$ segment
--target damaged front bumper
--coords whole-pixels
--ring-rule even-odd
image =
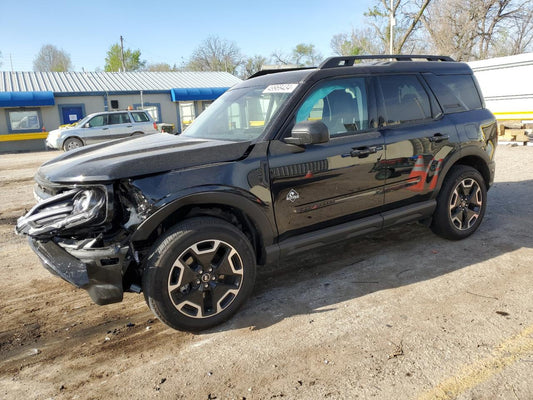
[[[46,269],[75,286],[86,290],[96,304],[102,305],[121,301],[123,297],[123,276],[131,260],[131,252],[123,231],[110,235],[109,231],[113,214],[112,201],[114,188],[102,185],[88,188],[75,187],[43,199],[26,214],[18,219],[16,229],[17,234],[27,235],[31,247],[38,256]]]
[[[86,290],[94,302],[99,305],[103,305],[122,301],[123,295],[123,287],[122,283],[123,269],[127,261],[128,247],[111,246],[106,248],[88,249],[72,249],[66,250],[52,240],[37,240],[29,236],[28,240],[31,247],[38,256],[46,269],[75,286]]]

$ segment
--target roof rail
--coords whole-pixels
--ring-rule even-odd
[[[320,64],[318,68],[323,69],[347,66],[353,66],[357,60],[384,60],[407,61],[421,60],[432,61],[456,61],[448,56],[426,55],[363,55],[359,56],[344,56],[330,57]]]
[[[257,72],[246,79],[249,79],[265,75],[273,74],[275,73],[282,72],[295,71],[309,69],[313,69],[317,67],[296,67],[294,68],[289,68],[269,69],[261,70]]]

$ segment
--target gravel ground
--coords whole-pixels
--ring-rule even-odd
[[[497,150],[497,179],[489,194],[489,206],[482,226],[472,237],[456,243],[435,237],[428,229],[415,223],[284,261],[281,269],[262,271],[251,299],[231,321],[198,335],[170,330],[151,315],[141,295],[127,294],[123,303],[100,307],[92,304],[87,294],[52,276],[42,267],[24,239],[13,235],[15,220],[34,204],[31,179],[38,165],[59,153],[55,152],[0,155],[0,282],[4,282],[0,291],[0,399],[99,399],[116,398],[149,399],[309,399],[313,398],[352,399],[533,399],[533,348],[532,239],[533,147],[500,146]]]

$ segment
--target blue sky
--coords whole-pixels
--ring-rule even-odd
[[[363,23],[363,14],[373,2],[369,0],[338,0],[331,2],[321,0],[293,1],[289,0],[245,1],[240,0],[220,1],[136,1],[105,1],[97,0],[84,2],[59,0],[3,0],[0,6],[0,34],[1,70],[11,70],[11,63],[14,71],[32,71],[33,61],[43,44],[51,44],[69,53],[75,71],[103,69],[107,50],[123,36],[125,48],[139,49],[143,58],[150,63],[164,62],[180,65],[206,37],[213,35],[235,42],[245,56],[262,55],[268,57],[276,50],[288,53],[299,43],[313,43],[324,57],[331,55],[330,40],[337,33],[347,32]]]

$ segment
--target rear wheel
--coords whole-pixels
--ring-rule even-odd
[[[487,202],[487,192],[485,182],[480,173],[475,169],[471,167],[462,165],[456,165],[450,170],[444,182],[437,199],[437,206],[433,216],[431,227],[433,232],[445,238],[453,240],[457,240],[465,238],[471,235],[479,226],[484,216]]]
[[[70,138],[66,139],[63,145],[63,150],[65,151],[69,151],[83,146],[83,143],[80,139],[76,138]]]
[[[230,318],[245,301],[253,289],[256,270],[254,251],[245,235],[234,226],[222,220],[209,217],[201,217],[184,221],[169,231],[154,245],[143,274],[143,289],[147,303],[156,316],[163,322],[173,328],[180,330],[197,331],[209,328],[221,323]]]

